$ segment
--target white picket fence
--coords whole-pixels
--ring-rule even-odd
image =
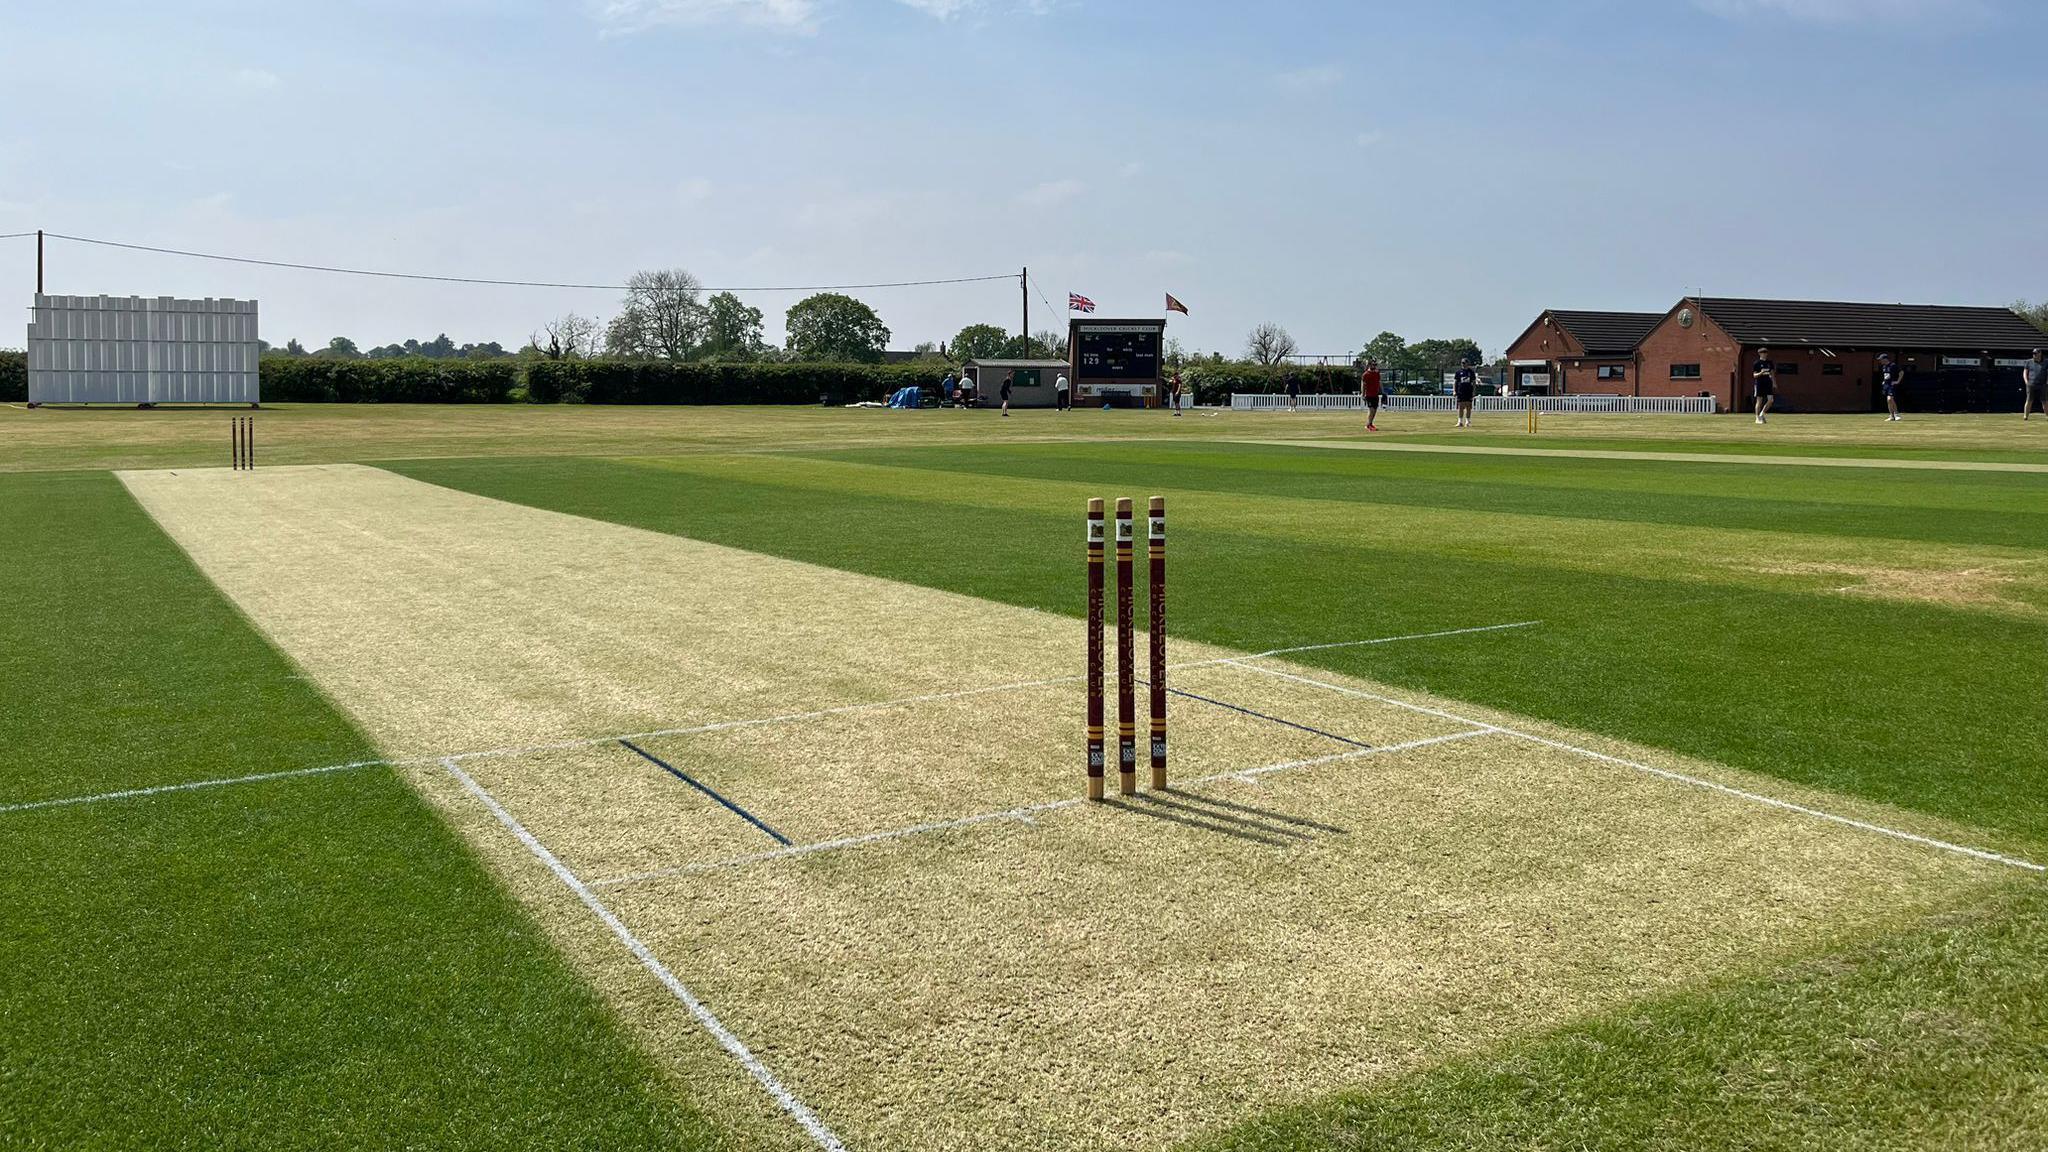
[[[1719,410],[1713,397],[1642,397],[1609,395],[1521,396],[1517,397],[1479,396],[1473,404],[1476,412],[1524,413],[1532,403],[1542,413],[1692,414],[1711,415]],[[1231,394],[1231,409],[1239,411],[1285,411],[1291,408],[1308,411],[1362,411],[1366,407],[1363,397],[1356,394],[1302,395],[1293,406],[1285,394]],[[1387,395],[1382,406],[1389,411],[1455,411],[1455,398],[1443,395]]]

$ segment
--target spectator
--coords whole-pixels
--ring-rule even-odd
[[[1056,410],[1064,412],[1071,408],[1071,391],[1069,379],[1062,370],[1056,378],[1055,389]]]

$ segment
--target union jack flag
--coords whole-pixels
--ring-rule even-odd
[[[1084,296],[1069,292],[1069,310],[1085,313],[1093,313],[1096,309],[1095,303],[1090,299]]]

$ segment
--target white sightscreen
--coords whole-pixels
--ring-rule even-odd
[[[253,300],[38,295],[35,300],[27,336],[30,403],[257,403],[259,399],[258,304]]]

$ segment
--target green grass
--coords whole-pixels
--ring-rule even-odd
[[[1076,614],[1076,512],[1083,491],[1173,495],[1175,634],[1249,650],[1534,619],[1541,628],[1458,641],[1336,650],[1301,657],[1327,667],[1462,698],[1975,824],[2022,851],[2048,843],[2048,700],[2036,671],[2048,632],[2041,618],[1815,592],[1794,579],[1770,581],[1635,562],[1628,542],[1647,547],[1667,531],[1762,517],[1724,517],[1672,493],[1646,496],[1659,515],[1613,525],[1607,552],[1591,563],[1553,563],[1509,547],[1462,546],[1461,534],[1499,532],[1498,515],[1476,520],[1463,458],[1326,456],[1328,475],[1296,478],[1303,454],[1287,449],[1172,450],[1120,444],[1080,458],[1067,449],[907,449],[863,455],[886,469],[783,457],[634,463],[591,460],[416,462],[393,466],[416,477],[497,497],[1068,614]],[[1982,542],[2008,548],[2023,536],[2010,525],[2041,522],[2022,492],[1969,480],[1911,491],[1849,482],[1797,517],[1807,531],[1863,535],[1896,517],[1947,543],[1971,533],[1939,530],[1944,516],[1979,526]],[[1512,514],[1559,533],[1559,492],[1577,491],[1592,517],[1631,500],[1626,482],[1609,501],[1591,494],[1616,468],[1654,474],[1661,466],[1519,460],[1481,465]],[[1392,509],[1373,500],[1391,488],[1415,498],[1432,483],[1449,495],[1425,520],[1435,534],[1378,542]],[[1980,492],[1981,520],[1937,507]],[[1283,534],[1272,526],[1293,516],[1309,522],[1304,534]],[[1230,502],[1220,492],[1272,493]]]
[[[714,1147],[725,1141],[682,1104],[520,909],[392,769],[367,768],[324,776],[0,815],[0,1145],[31,1148]],[[327,764],[375,755],[344,719],[231,609],[107,474],[0,476],[0,575],[13,593],[0,627],[0,803]]]
[[[2037,1148],[2048,1116],[2048,888],[2024,882],[1981,904],[1898,936],[1797,965],[1764,978],[1692,992],[1595,1018],[1525,1044],[1430,1070],[1375,1092],[1348,1094],[1257,1120],[1194,1145],[1190,1152],[1292,1152],[1303,1149],[1469,1149],[1478,1152],[1567,1149],[1577,1152],[1695,1152],[1702,1149]]]
[[[992,413],[855,411],[800,407],[680,407],[569,405],[279,404],[256,413],[258,465],[415,458],[521,455],[640,455],[949,443],[988,444],[1115,437],[1162,440],[1361,438],[1363,421],[1355,414],[1199,413],[1181,420],[1142,411],[1022,412],[1003,422]],[[1761,428],[1741,418],[1575,416],[1546,418],[1544,436],[1523,436],[1511,416],[1453,436],[1434,415],[1402,414],[1374,440],[1478,444],[1498,447],[1668,449],[1711,452],[2048,462],[2048,420],[2025,426],[2004,416],[1945,416],[1892,426],[1859,417],[1796,417]],[[38,409],[0,404],[0,471],[226,466],[230,408]]]

